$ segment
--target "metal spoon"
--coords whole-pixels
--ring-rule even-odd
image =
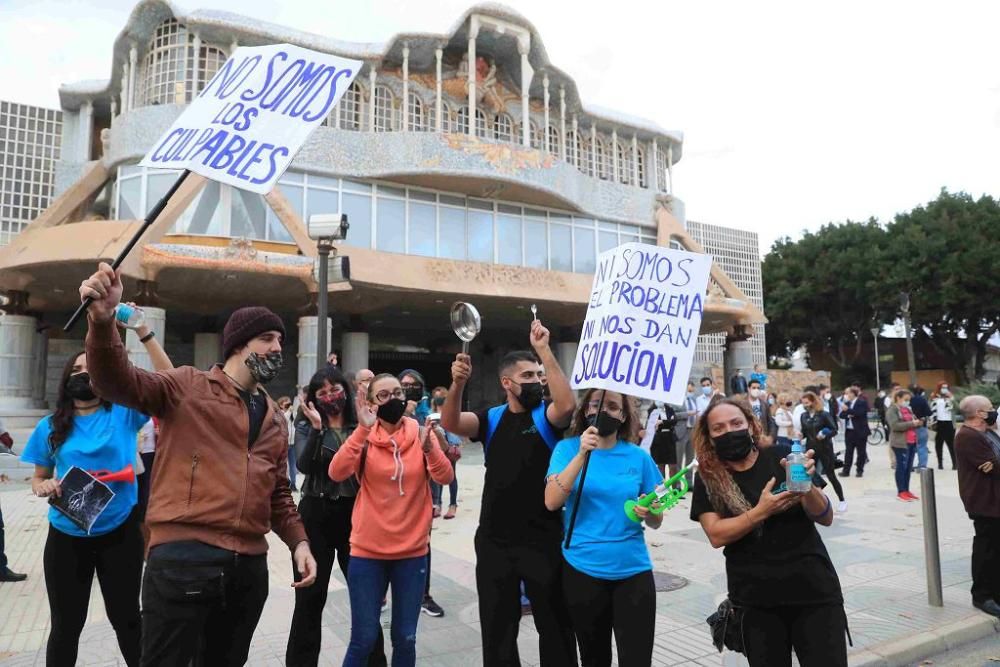
[[[537,308],[535,304],[532,304],[530,308],[533,317],[533,321],[537,319]]]

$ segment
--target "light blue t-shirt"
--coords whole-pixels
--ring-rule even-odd
[[[625,515],[624,503],[652,491],[663,479],[650,455],[634,444],[618,440],[613,449],[593,449],[570,549],[563,548],[563,556],[572,567],[592,577],[610,580],[619,580],[653,569],[643,535],[642,524],[633,522]],[[560,441],[551,455],[548,476],[563,471],[579,450],[580,437],[573,437]],[[568,527],[571,510],[576,501],[579,475],[566,502],[563,514],[564,529]]]
[[[101,408],[92,414],[75,416],[72,430],[66,441],[53,452],[47,441],[51,432],[51,415],[41,420],[30,437],[21,455],[21,460],[27,463],[53,468],[55,477],[60,480],[73,465],[87,471],[107,470],[115,473],[130,464],[135,465],[138,432],[149,418],[140,412],[113,404],[108,410]],[[122,524],[137,503],[137,486],[135,482],[105,482],[116,495],[95,522],[89,536],[106,534]],[[68,535],[84,537],[89,535],[55,508],[49,508],[49,521],[55,528]]]

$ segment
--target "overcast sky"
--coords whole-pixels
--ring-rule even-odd
[[[645,117],[685,134],[684,158],[675,169],[675,193],[686,202],[688,219],[759,231],[763,253],[776,238],[844,219],[888,218],[934,198],[940,188],[1000,196],[1000,41],[996,36],[1000,2],[834,2],[733,2],[621,0],[608,4],[558,0],[507,0],[537,28],[553,63],[574,77],[585,101]],[[127,0],[0,0],[0,98],[56,108],[59,83],[110,77],[111,46],[135,3]],[[351,41],[383,41],[400,31],[445,32],[469,4],[457,0],[271,1],[251,0],[180,0],[182,12],[200,8],[233,11],[282,25]]]

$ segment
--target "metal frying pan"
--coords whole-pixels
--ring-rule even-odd
[[[469,344],[478,335],[481,330],[481,318],[479,312],[472,304],[464,302],[455,302],[452,306],[450,314],[451,323],[456,336],[463,342],[462,349],[463,354],[467,354],[469,349]]]

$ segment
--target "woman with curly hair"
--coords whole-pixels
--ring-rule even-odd
[[[545,491],[545,505],[551,512],[575,505],[579,491],[579,477],[588,452],[592,459],[580,504],[570,548],[563,547],[563,589],[584,667],[608,667],[611,663],[611,638],[614,631],[620,665],[651,665],[656,603],[651,561],[644,541],[642,524],[631,521],[624,511],[624,503],[654,490],[663,479],[650,455],[635,444],[640,422],[631,398],[609,390],[601,400],[602,390],[589,389],[575,413],[570,431],[574,436],[561,441],[551,455]],[[647,527],[659,528],[663,517],[637,505],[635,513]],[[564,525],[568,524],[570,512],[563,512]]]
[[[834,518],[830,499],[816,486],[804,494],[784,490],[788,449],[781,446],[758,448],[762,428],[744,401],[726,398],[714,401],[697,422],[693,436],[699,468],[692,501],[691,519],[699,522],[714,548],[724,547],[729,600],[741,616],[743,646],[751,667],[790,667],[793,649],[802,667],[835,667],[847,665],[845,634],[846,618],[838,576],[814,524],[830,526]],[[806,471],[811,479],[815,469],[812,450],[806,453]]]

